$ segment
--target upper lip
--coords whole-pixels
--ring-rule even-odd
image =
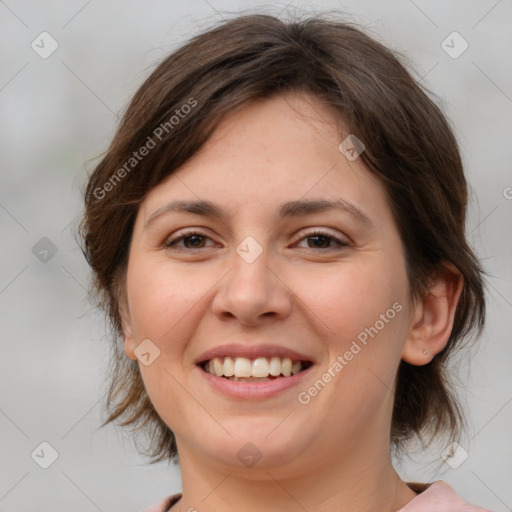
[[[255,345],[228,344],[215,347],[204,352],[195,360],[196,365],[217,357],[221,358],[226,357],[244,357],[250,359],[255,359],[259,357],[273,357],[288,358],[294,361],[305,361],[314,363],[314,359],[310,356],[282,346],[265,344]]]

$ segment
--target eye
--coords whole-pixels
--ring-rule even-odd
[[[308,241],[308,247],[305,249],[320,249],[325,251],[338,250],[350,246],[349,242],[338,238],[326,232],[317,230],[304,235],[299,242]],[[182,250],[205,249],[209,247],[205,245],[207,240],[212,240],[206,234],[195,231],[182,234],[175,238],[166,240],[164,244],[165,248],[176,250]]]
[[[350,243],[348,241],[342,240],[328,233],[321,231],[316,230],[303,236],[299,241],[307,240],[305,241],[312,240],[312,244],[308,243],[307,249],[321,249],[329,251],[332,250],[339,250],[346,247],[350,247]],[[326,244],[331,244],[331,242],[334,242],[335,246],[326,246]]]
[[[184,250],[199,249],[208,248],[203,244],[207,240],[211,240],[208,236],[200,232],[194,232],[196,231],[183,234],[177,238],[171,239],[166,240],[164,244],[165,247],[170,249],[175,248],[178,250]],[[184,243],[184,245],[180,245],[180,241]]]

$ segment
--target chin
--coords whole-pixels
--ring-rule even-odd
[[[230,468],[236,467],[236,471],[250,470],[254,474],[262,470],[270,470],[296,463],[299,456],[305,456],[308,448],[311,444],[307,439],[305,431],[292,424],[291,417],[279,425],[283,417],[277,420],[273,417],[272,420],[257,418],[250,420],[237,418],[232,422],[226,421],[222,424],[233,436],[223,435],[210,440],[204,449],[210,458],[217,462]]]

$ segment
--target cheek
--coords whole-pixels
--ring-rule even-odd
[[[214,285],[216,276],[210,271],[203,271],[198,268],[184,265],[178,268],[170,262],[160,257],[141,259],[134,257],[130,262],[128,269],[127,282],[128,299],[134,332],[138,339],[151,338],[160,347],[173,350],[179,348],[181,339],[186,343],[185,331],[192,329],[194,324],[199,321],[197,316],[201,314],[201,303],[208,291]]]
[[[395,302],[403,304],[406,290],[404,279],[398,267],[387,269],[378,260],[369,258],[357,263],[335,266],[321,272],[297,274],[294,288],[297,295],[318,320],[320,333],[334,344],[332,348],[339,348],[340,350],[368,328],[378,322],[377,327],[381,327],[381,315],[385,315],[384,320],[390,320],[381,331],[390,331],[389,327],[401,315],[392,307]]]
[[[347,416],[354,418],[354,424],[365,419],[369,421],[384,405],[388,406],[393,394],[391,390],[400,359],[401,347],[405,336],[406,314],[406,281],[399,262],[386,268],[381,260],[369,258],[359,264],[340,266],[327,277],[315,280],[301,278],[297,283],[299,290],[297,294],[314,314],[309,315],[326,349],[328,356],[322,363],[321,378],[325,376],[328,384],[316,399],[318,408],[327,411],[333,418],[333,425],[337,425]]]

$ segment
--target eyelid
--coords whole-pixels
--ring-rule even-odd
[[[326,251],[339,249],[341,247],[349,247],[353,245],[352,240],[347,236],[343,234],[339,235],[338,233],[334,234],[330,232],[327,228],[312,228],[308,231],[303,231],[298,234],[296,238],[296,243],[301,241],[310,237],[318,236],[322,236],[330,239],[334,241],[338,244],[338,247],[332,247],[324,249],[318,249],[321,251]],[[316,250],[313,248],[307,248],[311,250]]]
[[[190,228],[184,231],[179,231],[175,234],[171,235],[164,240],[163,245],[164,248],[169,248],[173,244],[183,239],[194,235],[198,235],[206,239],[213,240],[211,236],[205,232],[198,228]],[[191,249],[183,248],[178,248],[178,250],[182,250],[186,251]]]

